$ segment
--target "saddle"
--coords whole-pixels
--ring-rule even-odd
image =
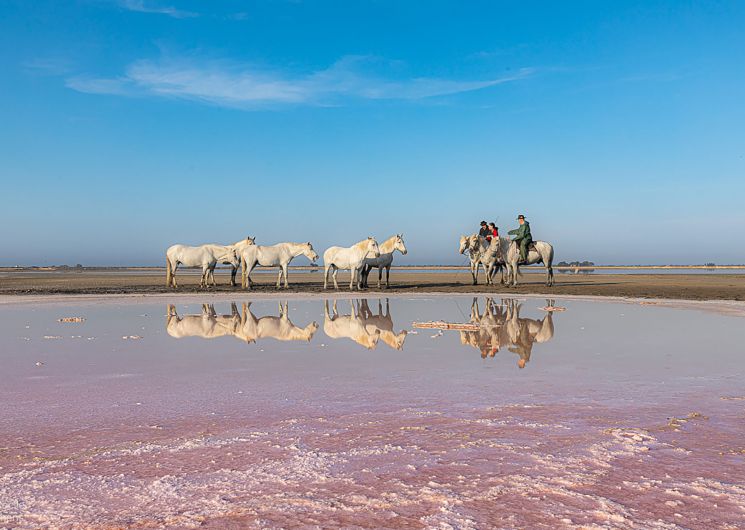
[[[528,245],[527,249],[529,252],[532,251],[538,252],[536,246],[535,247],[536,242],[535,241],[531,241]],[[513,241],[513,244],[516,245],[518,244]]]

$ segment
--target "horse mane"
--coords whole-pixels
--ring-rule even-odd
[[[382,254],[384,252],[386,253],[392,251],[394,246],[395,242],[399,236],[398,234],[394,234],[394,235],[385,240],[383,243],[379,244],[379,248]]]
[[[372,238],[367,238],[360,241],[352,246],[354,248],[361,248],[369,243]]]

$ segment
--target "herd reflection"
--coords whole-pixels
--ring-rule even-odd
[[[166,327],[169,335],[175,338],[194,337],[209,339],[229,335],[247,343],[253,343],[260,339],[271,338],[282,341],[310,341],[318,328],[318,324],[313,322],[304,327],[297,327],[289,318],[289,312],[288,303],[279,303],[279,316],[264,316],[257,318],[250,309],[250,303],[243,303],[241,313],[238,312],[236,304],[231,303],[231,315],[217,315],[213,305],[203,303],[202,314],[179,316],[174,305],[168,305],[167,322]]]
[[[290,319],[288,301],[278,303],[278,314],[257,317],[251,310],[251,303],[243,303],[240,313],[236,304],[232,302],[230,314],[217,314],[213,305],[203,303],[201,313],[180,316],[174,305],[168,305],[166,328],[169,335],[174,338],[195,337],[210,339],[227,336],[232,336],[246,343],[254,343],[262,339],[273,339],[283,341],[311,341],[320,326],[314,321],[303,327],[295,325]],[[503,299],[500,304],[489,298],[485,298],[482,312],[478,298],[474,298],[471,307],[470,323],[479,325],[479,331],[459,331],[461,344],[478,349],[482,358],[494,357],[502,347],[518,355],[518,367],[523,368],[529,363],[534,344],[550,342],[554,335],[553,313],[549,311],[540,319],[520,317],[522,302],[511,299]],[[395,350],[402,350],[408,334],[407,330],[396,331],[388,299],[377,301],[377,312],[373,312],[367,299],[338,301],[324,300],[324,334],[331,339],[348,339],[369,350],[374,350],[381,341],[387,346]],[[547,300],[548,306],[553,305],[553,301]],[[339,305],[344,307],[340,312]]]

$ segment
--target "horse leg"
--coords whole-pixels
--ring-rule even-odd
[[[169,288],[171,287],[172,273],[171,268],[171,264],[170,260],[167,255],[166,258],[166,287]]]
[[[177,287],[176,277],[176,273],[179,263],[177,260],[173,265],[172,280],[172,284],[174,289],[178,288]]]
[[[289,287],[288,278],[288,269],[289,263],[282,265],[282,270],[284,277],[284,288],[288,288]]]
[[[276,284],[276,288],[279,289],[281,284],[282,274],[282,270],[280,266],[278,270],[278,275]]]
[[[389,284],[391,266],[390,265],[386,267],[386,288],[389,288],[390,286],[390,282]]]
[[[478,262],[473,262],[472,260],[471,265],[472,283],[473,285],[477,285],[478,264]]]
[[[511,263],[512,271],[512,286],[515,287],[518,285],[517,279],[518,273],[518,263],[517,261],[518,257],[516,257],[514,261]]]
[[[350,291],[352,291],[354,285],[357,278],[357,269],[355,268],[351,268],[350,271]]]
[[[334,284],[335,290],[339,290],[337,279],[338,272],[339,268],[334,265],[332,265],[333,268],[332,277]]]
[[[377,286],[379,290],[381,287],[382,278],[383,272],[383,268],[382,266],[377,268],[379,273],[378,276],[378,282]]]
[[[324,290],[327,289],[328,277],[328,275],[330,267],[329,265],[325,265],[324,268]]]
[[[236,282],[235,280],[238,268],[232,265],[231,266],[231,278],[230,283],[231,287],[235,287],[236,286]]]

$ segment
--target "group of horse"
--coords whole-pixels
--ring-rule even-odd
[[[459,254],[468,254],[470,262],[470,269],[474,286],[478,283],[478,271],[483,267],[486,285],[493,285],[493,278],[497,272],[501,272],[501,284],[516,286],[520,265],[544,264],[547,272],[546,286],[554,286],[554,275],[553,268],[554,250],[551,244],[543,241],[536,241],[530,244],[525,262],[520,262],[520,251],[516,242],[506,237],[493,237],[490,241],[478,234],[460,236]]]
[[[297,256],[304,255],[314,264],[319,257],[310,242],[302,243],[286,242],[268,246],[256,245],[255,238],[248,237],[231,245],[210,244],[198,246],[172,245],[166,252],[166,282],[168,288],[177,288],[176,271],[180,265],[187,267],[201,267],[200,287],[215,286],[214,271],[217,264],[231,265],[231,286],[236,286],[237,268],[242,267],[241,287],[249,290],[253,284],[250,275],[256,266],[279,268],[275,287],[280,288],[283,279],[285,288],[289,287],[288,270],[290,262]],[[477,284],[479,269],[483,268],[487,285],[493,285],[495,273],[501,271],[501,284],[516,286],[519,273],[519,265],[544,264],[547,271],[546,285],[551,286],[555,283],[552,265],[554,254],[553,248],[548,242],[536,241],[530,245],[526,262],[519,262],[519,249],[516,243],[505,237],[494,237],[490,241],[478,234],[460,237],[459,253],[468,253],[473,284]],[[324,269],[324,289],[328,289],[330,276],[335,289],[339,289],[337,275],[339,270],[350,270],[349,290],[367,288],[370,271],[378,269],[378,287],[380,289],[384,270],[386,278],[386,287],[390,287],[390,271],[396,250],[405,256],[407,251],[402,234],[395,234],[380,244],[371,236],[349,247],[331,246],[323,253]]]
[[[231,286],[236,286],[237,268],[242,267],[241,287],[249,290],[253,284],[250,275],[256,266],[279,268],[276,287],[279,288],[284,278],[284,288],[289,287],[288,276],[288,266],[295,257],[304,255],[314,264],[319,258],[310,242],[302,243],[286,242],[268,246],[256,245],[255,238],[248,237],[231,245],[208,244],[199,246],[173,245],[166,251],[166,283],[168,288],[177,288],[176,271],[180,265],[187,267],[201,267],[200,287],[215,286],[214,271],[217,264],[231,265]],[[324,289],[328,288],[329,273],[337,290],[338,288],[337,275],[339,270],[351,270],[350,290],[368,287],[368,277],[373,268],[378,268],[378,285],[380,289],[384,269],[386,274],[386,287],[388,287],[394,251],[398,251],[402,254],[408,254],[402,234],[395,234],[379,245],[375,238],[369,237],[349,247],[332,246],[324,252]]]

